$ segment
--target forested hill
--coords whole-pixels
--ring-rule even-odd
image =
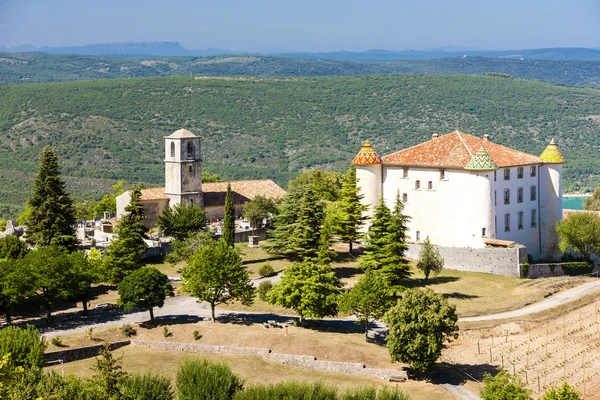
[[[10,53],[0,53],[0,83],[39,83],[99,79],[188,75],[227,76],[334,76],[388,74],[463,74],[504,73],[518,78],[535,79],[576,86],[600,86],[600,61],[573,61],[529,60],[471,57],[385,62],[362,62],[307,59],[252,55],[235,55],[204,57],[172,57],[136,59],[85,55],[65,55]]]
[[[378,152],[385,154],[429,139],[432,133],[445,133],[457,129],[479,136],[487,133],[493,141],[539,155],[553,136],[568,162],[565,169],[565,188],[591,187],[600,183],[600,89],[559,86],[536,81],[477,75],[378,75],[350,77],[276,78],[225,77],[221,78],[180,77],[87,81],[52,84],[0,86],[0,202],[3,206],[2,216],[15,213],[28,194],[42,147],[51,144],[59,155],[69,186],[77,198],[98,197],[113,180],[124,179],[129,183],[142,182],[159,185],[164,181],[163,137],[182,127],[202,135],[205,165],[208,170],[230,179],[271,177],[283,184],[298,171],[307,168],[324,168],[341,171],[346,169],[366,138],[370,139]]]

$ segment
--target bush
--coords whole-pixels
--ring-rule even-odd
[[[21,366],[27,368],[37,367],[42,368],[44,364],[44,352],[46,345],[38,330],[30,324],[25,329],[17,327],[11,326],[0,329],[0,358],[9,353],[11,354],[11,364],[15,367]]]
[[[121,330],[122,334],[128,337],[135,336],[137,333],[136,329],[131,326],[133,325],[129,324],[126,324],[122,326]]]
[[[377,392],[376,388],[371,387],[355,389],[356,390],[349,390],[342,394],[339,398],[341,400],[410,400],[409,396],[401,391],[397,388],[392,388],[384,386]]]
[[[243,380],[237,375],[233,373],[230,366],[224,363],[213,363],[203,359],[184,359],[179,365],[176,377],[176,383],[179,400],[230,400],[243,386]]]
[[[320,382],[314,383],[299,382],[293,381],[276,383],[267,386],[259,385],[250,387],[237,393],[234,399],[237,400],[278,400],[282,399],[291,400],[302,400],[306,399],[315,400],[335,400],[337,397],[337,390],[331,386],[327,386]]]
[[[165,338],[173,336],[172,335],[172,334],[169,330],[167,326],[164,326],[163,329],[163,334]]]
[[[203,337],[202,336],[199,332],[200,331],[194,330],[193,333],[194,340],[198,341],[199,340]]]
[[[528,262],[524,262],[520,267],[520,278],[528,278],[529,268],[529,264]]]
[[[542,398],[542,400],[578,400],[582,399],[581,394],[575,389],[569,385],[565,382],[559,389],[553,386],[547,391]]]
[[[55,346],[59,347],[63,347],[65,346],[60,336],[56,336],[51,339],[51,343]]]
[[[275,275],[275,272],[273,268],[270,264],[266,264],[260,267],[258,272],[261,277],[270,277]]]
[[[585,274],[588,274],[592,272],[594,267],[593,263],[583,262],[562,262],[561,265],[563,269],[565,275],[573,276]]]
[[[128,377],[120,387],[120,395],[119,399],[124,400],[137,400],[141,399],[164,400],[172,400],[174,396],[170,381],[170,380],[164,377],[152,374],[145,374],[143,375],[135,374]]]
[[[481,390],[480,393],[482,400],[528,400],[530,392],[524,388],[523,382],[499,368],[495,377],[487,373],[484,376],[483,382],[484,386]]]
[[[258,296],[260,300],[266,301],[266,296],[269,291],[273,286],[272,282],[267,280],[268,281],[263,281],[259,284],[258,289]]]

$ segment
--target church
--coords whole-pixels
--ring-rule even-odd
[[[374,208],[382,198],[388,207],[393,207],[397,194],[405,205],[404,213],[409,216],[409,240],[418,244],[428,236],[432,244],[445,247],[470,248],[523,245],[534,259],[560,259],[559,240],[555,227],[562,217],[562,166],[565,161],[553,139],[539,157],[515,150],[495,143],[486,134],[482,138],[456,131],[443,135],[433,134],[431,140],[385,156],[380,157],[367,140],[352,162],[355,166],[363,204],[369,206],[367,213],[372,218]]]
[[[284,196],[286,192],[272,180],[251,180],[224,182],[202,183],[202,166],[201,137],[195,135],[188,130],[180,129],[165,138],[165,187],[142,189],[141,194],[141,200],[146,218],[145,223],[147,227],[155,226],[159,216],[165,208],[181,203],[196,204],[201,208],[206,210],[208,218],[222,219],[224,215],[225,196],[228,183],[231,184],[233,200],[237,216],[241,215],[244,203],[259,195],[277,200]],[[130,201],[131,191],[127,191],[116,198],[117,208],[117,218],[121,217]]]

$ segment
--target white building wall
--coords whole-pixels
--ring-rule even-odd
[[[130,191],[126,191],[120,195],[116,197],[116,216],[117,218],[121,218],[125,212],[125,207],[130,203],[131,199],[131,193]]]
[[[541,222],[540,226],[542,242],[541,258],[546,259],[560,259],[561,253],[558,247],[559,237],[556,231],[556,225],[562,218],[562,164],[545,164],[541,167],[540,182],[540,206]]]
[[[412,241],[423,241],[428,235],[432,243],[442,246],[453,247],[467,247],[480,248],[485,247],[482,237],[482,229],[486,228],[486,236],[490,233],[492,227],[491,210],[491,182],[492,176],[488,173],[477,174],[458,170],[446,170],[443,180],[439,169],[416,168],[408,168],[408,177],[404,178],[403,167],[384,166],[383,175],[383,195],[387,206],[393,208],[398,190],[402,199],[406,193],[405,214],[411,217],[409,224],[409,236]],[[416,181],[420,181],[420,188],[416,189]],[[432,188],[428,189],[431,181]]]
[[[356,166],[357,185],[360,187],[360,193],[363,197],[360,203],[369,207],[365,213],[370,218],[362,227],[360,231],[367,232],[370,226],[374,211],[375,206],[378,204],[382,196],[382,164],[374,164],[376,165]]]

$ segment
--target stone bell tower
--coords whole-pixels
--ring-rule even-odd
[[[189,204],[195,204],[203,209],[203,201],[201,167],[202,162],[201,155],[201,138],[189,131],[181,128],[170,135],[165,137],[165,193],[170,199],[169,206],[173,206],[182,202]]]

